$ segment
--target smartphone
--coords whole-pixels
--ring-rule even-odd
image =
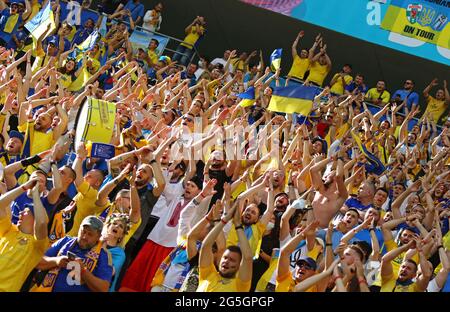
[[[72,252],[68,251],[67,254],[68,257],[71,261],[76,259],[76,254],[75,254]]]

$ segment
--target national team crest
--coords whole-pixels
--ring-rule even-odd
[[[421,4],[409,4],[407,7],[406,14],[408,21],[412,24],[416,23],[419,15],[422,11],[423,7]]]

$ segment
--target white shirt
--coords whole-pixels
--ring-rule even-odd
[[[160,217],[157,223],[147,238],[160,245],[168,248],[172,248],[177,246],[177,239],[179,219],[179,214],[185,208],[188,203],[183,197],[179,197],[178,199],[171,202],[163,212]]]
[[[145,14],[143,20],[142,28],[143,28],[152,32],[157,31],[158,31],[162,22],[162,15],[158,13],[156,14],[159,14],[158,21],[159,22],[155,25],[151,23],[153,19],[154,10],[148,10]]]
[[[155,204],[152,211],[152,215],[159,217],[163,214],[166,207],[175,199],[179,197],[183,194],[184,190],[184,186],[183,185],[182,180],[178,182],[174,183],[170,183],[170,179],[171,175],[165,167],[163,170],[163,174],[166,184],[166,185],[161,195],[158,200]]]

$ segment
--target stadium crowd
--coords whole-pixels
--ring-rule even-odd
[[[300,31],[292,46],[292,66],[285,81],[279,72],[265,67],[262,53],[228,50],[212,60],[205,56],[191,63],[194,48],[206,33],[206,19],[198,15],[185,29],[185,38],[173,55],[157,55],[158,40],[151,40],[147,50],[133,50],[129,37],[136,25],[155,32],[163,23],[164,2],[147,11],[139,0],[104,1],[99,9],[106,14],[107,33],[84,51],[85,41],[102,22],[90,19],[76,27],[60,19],[62,7],[58,1],[51,2],[56,28],[48,26],[37,39],[23,26],[47,6],[48,0],[0,0],[0,28],[0,141],[1,145],[0,220],[0,291],[68,292],[87,291],[213,292],[217,291],[300,292],[448,292],[450,288],[450,207],[450,141],[448,109],[450,98],[447,82],[431,78],[429,86],[416,86],[410,78],[392,94],[381,79],[372,89],[365,85],[363,74],[353,72],[351,64],[343,64],[341,72],[331,73],[332,57],[327,54],[326,37]],[[74,140],[79,132],[90,130],[78,126],[95,112],[79,114],[80,109],[98,99],[112,103],[116,110],[86,124],[96,125],[109,117],[115,121],[109,144],[115,148],[112,157],[94,154],[93,143]],[[274,87],[298,85],[324,87],[315,97],[308,117],[269,110]],[[242,105],[239,95],[253,86],[256,95],[251,105]],[[301,43],[303,36],[317,36],[310,50]],[[368,104],[379,107],[375,114],[368,108]],[[421,117],[411,128],[410,120]],[[419,103],[421,91],[426,102]],[[78,1],[85,8],[91,3]]]

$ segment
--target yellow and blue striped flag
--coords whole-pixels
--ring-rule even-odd
[[[245,92],[237,94],[237,97],[241,98],[241,100],[238,105],[242,107],[247,107],[252,106],[255,102],[256,97],[255,96],[255,88],[252,86],[251,85]]]
[[[97,40],[99,37],[99,33],[97,29],[95,29],[80,45],[76,45],[77,50],[78,48],[79,53],[84,53],[92,49],[97,41]]]
[[[275,71],[280,68],[281,64],[282,49],[281,48],[279,49],[275,49],[272,53],[270,58],[271,60],[271,62],[270,66],[272,71]]]
[[[308,116],[312,110],[314,98],[318,91],[318,87],[308,86],[302,86],[291,86],[275,88],[272,94],[271,99],[269,103],[268,110],[278,112],[286,113],[291,114],[296,113],[304,116]]]
[[[44,33],[47,31],[48,24],[50,27],[50,32],[56,29],[56,27],[53,12],[51,9],[51,1],[49,1],[45,8],[41,9],[30,21],[25,24],[25,28],[31,33],[32,37],[36,40]]]
[[[355,142],[360,150],[365,156],[368,161],[369,162],[365,164],[365,168],[367,172],[372,173],[376,173],[374,174],[380,175],[385,171],[385,167],[379,158],[367,150],[366,146],[362,143],[361,138],[353,131],[351,131],[352,137],[354,138]]]

